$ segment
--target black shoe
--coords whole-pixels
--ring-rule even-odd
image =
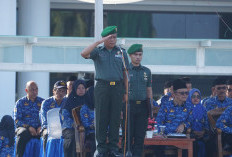
[[[123,157],[123,154],[122,154],[117,151],[110,151],[109,153],[109,157]]]

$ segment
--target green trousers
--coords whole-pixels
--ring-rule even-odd
[[[148,123],[148,110],[146,102],[146,100],[144,101],[142,101],[141,104],[136,104],[136,102],[134,101],[130,101],[130,119],[130,149],[132,153],[133,157],[142,157],[144,142],[144,140]],[[123,111],[123,125],[122,123],[123,129],[123,133],[122,148],[124,148],[125,136],[125,120],[126,110],[124,106]],[[127,145],[128,143],[128,131],[127,133]]]
[[[95,100],[96,114],[96,138],[98,143],[97,145],[97,149],[99,153],[105,153],[109,151],[118,151],[119,133],[120,118],[120,114],[122,110],[122,101],[124,93],[124,86],[122,81],[120,82],[116,82],[115,85],[110,85],[110,82],[104,81],[98,81],[95,87],[94,96]]]

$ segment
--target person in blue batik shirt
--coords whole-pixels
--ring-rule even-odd
[[[48,139],[47,122],[47,112],[52,109],[56,108],[60,108],[65,104],[66,98],[64,98],[67,92],[67,87],[66,82],[62,81],[57,81],[54,85],[53,92],[53,96],[48,98],[42,102],[42,104],[40,112],[41,123],[42,129],[43,145],[44,153],[46,149],[47,137]]]
[[[208,136],[209,130],[209,125],[208,121],[207,112],[205,108],[201,103],[201,94],[199,90],[195,88],[194,87],[191,91],[190,89],[189,97],[188,95],[187,102],[188,102],[192,105],[193,109],[192,110],[193,119],[191,129],[193,137],[197,140],[194,143],[194,156],[201,157],[205,157],[205,144]]]
[[[22,157],[27,143],[31,138],[38,138],[40,137],[41,125],[39,117],[39,111],[41,107],[41,104],[44,99],[37,96],[38,94],[38,88],[37,84],[33,81],[30,81],[26,83],[26,87],[25,92],[26,90],[27,95],[17,101],[14,110],[14,118],[16,129],[16,134],[17,138],[16,143],[16,156],[18,157]]]
[[[187,100],[188,93],[186,85],[184,81],[180,79],[178,79],[173,81],[173,93],[174,99],[170,101],[167,101],[166,104],[162,105],[160,110],[159,111],[156,119],[158,126],[162,125],[166,126],[165,130],[165,134],[172,133],[184,133],[190,126],[192,121],[192,117],[191,104],[187,103],[186,102],[186,98]]]
[[[232,99],[228,98],[226,95],[227,90],[226,79],[222,78],[217,78],[215,81],[215,90],[216,96],[209,99],[205,102],[205,106],[207,111],[210,111],[210,114],[214,115],[218,115],[218,116],[222,114],[222,113],[227,107],[232,105]]]
[[[0,156],[3,157],[13,157],[14,151],[14,136],[15,134],[14,121],[12,117],[8,115],[6,115],[1,119],[0,126]]]
[[[224,149],[226,149],[232,152],[232,106],[231,106],[227,108],[220,117],[217,121],[216,123],[216,127],[222,130],[222,140]]]
[[[91,153],[87,154],[88,157],[93,157],[94,153],[96,149],[95,134],[94,117],[94,88],[93,86],[89,88],[86,94],[86,102],[82,107],[80,111],[81,120],[83,125],[85,128],[85,135],[86,133],[85,139],[86,147],[91,149]]]
[[[173,89],[172,85],[172,81],[166,81],[164,87],[164,94],[157,102],[160,107],[161,105],[167,103],[165,102],[169,101],[173,99],[172,96],[172,87]]]
[[[75,138],[75,134],[73,126],[74,121],[72,115],[72,109],[77,108],[75,107],[81,106],[85,104],[85,97],[86,89],[86,85],[84,80],[76,80],[73,84],[73,88],[71,94],[69,95],[65,104],[60,110],[61,116],[62,135],[64,139],[63,147],[64,149],[64,156],[67,157],[76,157],[76,149]]]

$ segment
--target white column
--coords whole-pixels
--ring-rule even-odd
[[[19,35],[38,36],[50,36],[50,0],[19,0],[18,3],[18,19],[19,17],[18,27]]]
[[[5,115],[12,115],[15,102],[16,80],[16,72],[2,71],[0,71],[0,88],[1,86],[0,93],[0,101],[1,99],[0,108],[0,118]],[[12,36],[16,35],[16,0],[0,0],[0,35],[10,35]]]
[[[100,39],[101,39],[101,33],[103,29],[103,0],[95,0],[95,41],[96,41]]]
[[[18,18],[19,16],[18,25],[18,29],[19,35],[34,36],[50,36],[50,0],[19,0],[18,3]],[[17,98],[19,98],[25,95],[25,90],[24,92],[26,82],[32,80],[36,82],[38,84],[39,92],[38,96],[45,98],[49,98],[49,72],[20,72],[18,75],[17,85],[18,89],[18,94]]]

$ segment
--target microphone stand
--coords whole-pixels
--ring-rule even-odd
[[[122,50],[120,46],[118,46],[120,50],[122,57],[123,66],[126,74],[127,79],[128,91],[127,90],[128,95],[128,99],[126,103],[126,113],[125,128],[125,146],[126,144],[126,136],[127,132],[126,125],[128,120],[128,143],[127,141],[128,145],[128,148],[125,156],[125,148],[124,151],[124,156],[128,157],[132,157],[132,154],[130,148],[130,110],[129,95],[129,90],[130,86],[129,82],[130,84],[129,74],[128,74],[126,65],[124,55]]]

